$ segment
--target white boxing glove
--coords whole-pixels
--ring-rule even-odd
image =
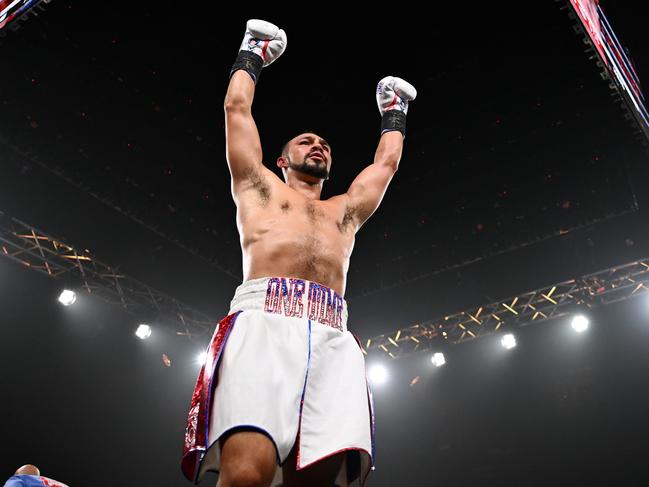
[[[416,89],[408,82],[400,78],[391,76],[387,76],[378,83],[376,91],[377,103],[382,117],[386,111],[393,110],[399,110],[406,114],[408,110],[408,102],[414,100],[417,95]]]
[[[237,58],[231,71],[231,75],[236,71],[240,69],[246,70],[256,83],[261,71],[262,67],[266,67],[279,58],[286,48],[287,40],[285,32],[272,23],[256,19],[250,19],[246,25],[246,31]]]
[[[260,56],[263,62],[263,67],[266,67],[279,58],[286,48],[287,38],[284,31],[273,24],[262,20],[252,19],[247,22],[245,35],[240,50],[252,52]]]
[[[376,95],[378,107],[382,117],[381,133],[398,130],[405,136],[405,125],[409,102],[416,98],[417,92],[413,85],[400,78],[391,76],[387,76],[378,83],[376,90]]]

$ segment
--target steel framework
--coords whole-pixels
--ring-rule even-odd
[[[421,352],[433,350],[441,341],[458,343],[495,333],[566,316],[580,309],[587,309],[609,304],[649,292],[649,258],[611,268],[521,294],[429,321],[402,328],[390,333],[368,339],[365,343],[366,352],[383,354],[391,358],[398,358]]]
[[[175,327],[178,334],[190,337],[205,335],[213,330],[216,320],[145,284],[96,259],[88,249],[80,250],[0,211],[0,242],[2,255],[20,263],[31,269],[58,279],[65,279],[69,285],[83,289],[109,303],[117,305],[133,314],[150,315],[155,312],[156,319]]]

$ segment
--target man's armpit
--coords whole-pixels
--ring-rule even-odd
[[[342,219],[337,224],[338,229],[341,233],[345,233],[349,231],[354,231],[358,228],[360,221],[359,215],[358,214],[359,208],[350,202],[348,202],[345,207]]]
[[[269,177],[268,170],[263,166],[261,167],[252,167],[245,170],[239,181],[235,182],[235,191],[239,199],[244,193],[254,193],[257,198],[260,205],[263,206],[267,206],[271,199],[272,189]]]

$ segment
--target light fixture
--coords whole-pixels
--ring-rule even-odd
[[[387,382],[388,378],[388,372],[385,366],[379,364],[375,364],[370,367],[368,372],[368,376],[371,383],[375,385],[381,385]]]
[[[58,300],[61,304],[65,306],[69,306],[73,304],[76,300],[76,294],[75,292],[71,290],[66,289],[61,292],[61,293],[58,298]]]
[[[151,335],[152,331],[151,327],[147,324],[139,324],[135,332],[135,335],[139,338],[143,340],[148,339]]]
[[[433,354],[431,358],[431,362],[437,367],[440,367],[446,363],[444,354],[440,352],[438,352]]]
[[[583,315],[577,315],[573,317],[571,324],[572,327],[576,332],[581,333],[588,329],[589,325],[589,321],[587,317]]]
[[[514,335],[510,333],[503,336],[501,340],[501,345],[506,349],[511,349],[515,347],[516,347],[517,343]]]
[[[196,360],[198,364],[202,366],[205,362],[207,357],[207,352],[205,351],[201,351],[197,356]]]

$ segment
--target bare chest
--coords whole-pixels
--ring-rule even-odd
[[[238,207],[238,222],[242,236],[251,233],[282,232],[286,234],[294,233],[317,236],[326,240],[343,242],[353,240],[356,230],[353,208],[349,207],[342,198],[338,197],[323,201],[307,199],[290,191],[286,191],[265,200],[253,199],[243,202]]]

